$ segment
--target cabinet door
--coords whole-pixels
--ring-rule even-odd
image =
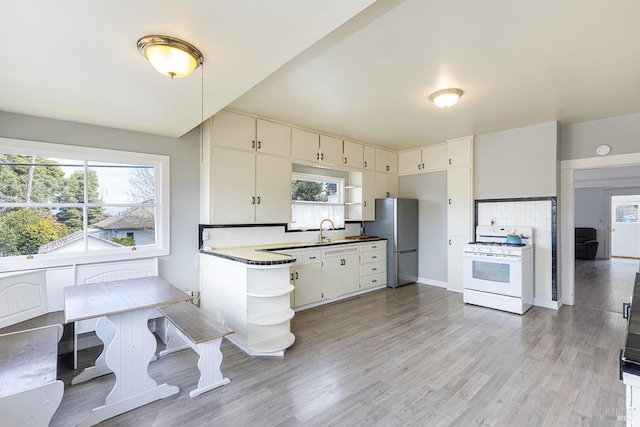
[[[256,144],[255,138],[256,136],[256,119],[254,118],[222,110],[213,117],[213,129],[212,133],[213,145],[216,147],[221,147],[234,148],[249,151],[254,151]]]
[[[371,171],[362,171],[362,221],[371,221],[375,220],[375,173]]]
[[[369,170],[375,170],[376,164],[376,159],[375,155],[376,153],[376,149],[372,147],[368,146],[364,146],[363,149],[363,168]]]
[[[376,171],[379,172],[388,172],[389,170],[389,166],[387,160],[387,150],[375,149],[375,153]]]
[[[447,212],[447,223],[448,235],[452,236],[465,236],[472,235],[472,216],[473,208],[472,194],[471,167],[461,167],[459,168],[452,168],[447,171],[447,195],[448,199]]]
[[[250,224],[255,222],[255,153],[221,148],[213,148],[213,161],[212,204],[211,209],[212,215],[211,224]]]
[[[343,142],[342,140],[324,135],[320,135],[320,159],[321,163],[335,165],[342,165],[343,163],[342,153],[343,149]]]
[[[342,264],[343,256],[336,256],[334,257],[327,257],[323,258],[322,275],[322,299],[329,299],[334,298],[343,294],[342,285],[342,280],[343,268]]]
[[[256,157],[256,181],[255,185],[256,207],[256,223],[290,223],[291,201],[291,166],[289,158],[257,154]]]
[[[322,283],[321,264],[296,268],[293,274],[294,276],[294,304],[296,307],[322,300]]]
[[[398,153],[398,175],[404,175],[415,174],[420,173],[423,169],[421,157],[421,152],[420,148],[415,150],[406,151]]]
[[[355,253],[356,254],[346,254],[341,257],[344,261],[341,266],[342,286],[342,293],[345,294],[357,291],[360,289],[360,263],[359,254]]]
[[[259,119],[257,119],[257,151],[262,153],[271,154],[287,157],[291,156],[291,128],[280,124],[274,123]]]
[[[431,171],[446,170],[448,166],[448,149],[447,144],[438,144],[422,148],[422,155],[423,171]]]
[[[472,157],[473,149],[471,136],[463,138],[447,141],[448,163],[450,167],[469,166],[472,164]]]
[[[319,134],[293,128],[291,133],[292,157],[298,159],[314,162],[319,161]]]
[[[462,282],[463,278],[463,245],[469,242],[471,239],[470,235],[468,236],[449,236],[448,249],[447,272],[448,270],[447,285],[448,289],[461,291],[463,288]]]
[[[375,198],[378,199],[383,198],[390,197],[390,193],[388,191],[388,181],[387,176],[388,174],[380,172],[375,172]]]
[[[387,163],[389,167],[388,171],[389,173],[397,175],[398,173],[398,154],[395,152],[387,152]]]
[[[392,198],[398,197],[399,190],[398,177],[396,174],[387,174],[387,190],[389,194],[388,198],[389,197],[393,197]]]
[[[363,145],[355,142],[344,140],[344,166],[355,168],[363,168]]]

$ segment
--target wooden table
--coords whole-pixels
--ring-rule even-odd
[[[179,392],[179,388],[166,384],[158,385],[148,374],[148,366],[156,351],[156,341],[148,326],[149,317],[156,307],[191,300],[191,296],[176,288],[160,277],[144,277],[139,278],[73,286],[64,288],[65,312],[65,323],[95,318],[106,318],[97,323],[96,334],[104,342],[105,354],[104,358],[107,368],[115,374],[116,380],[114,387],[107,397],[104,405],[94,409],[78,426],[90,426],[136,408]]]

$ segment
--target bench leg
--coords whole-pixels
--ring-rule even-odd
[[[226,384],[231,383],[229,379],[222,376],[220,368],[223,357],[220,349],[220,345],[222,341],[222,337],[220,337],[209,341],[197,344],[198,352],[200,356],[198,362],[198,366],[201,375],[198,384],[198,388],[189,393],[190,397],[195,397],[203,393]]]
[[[159,352],[159,357],[188,348],[190,347],[178,332],[177,328],[171,323],[167,322],[168,324],[166,329],[167,341],[165,350]]]
[[[59,406],[63,396],[64,388],[62,381],[58,380],[43,386],[0,398],[0,412],[1,416],[0,425],[15,427],[47,427]]]

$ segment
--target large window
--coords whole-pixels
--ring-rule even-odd
[[[318,229],[321,221],[326,218],[331,219],[336,228],[343,228],[345,223],[344,194],[344,179],[340,178],[299,173],[292,173],[292,222],[289,228],[296,230]]]
[[[163,156],[5,139],[0,138],[0,270],[12,270],[137,257],[164,255],[168,253],[169,158]]]

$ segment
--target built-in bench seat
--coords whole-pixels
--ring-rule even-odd
[[[168,339],[166,350],[159,352],[161,356],[190,347],[199,354],[198,367],[200,371],[200,377],[197,388],[188,393],[192,398],[210,390],[229,383],[229,379],[222,376],[220,368],[223,356],[220,350],[221,341],[224,336],[234,333],[231,329],[219,322],[209,314],[190,303],[180,303],[166,306],[158,309],[170,323],[167,331]]]
[[[0,424],[15,427],[44,427],[48,426],[63,397],[64,389],[63,381],[57,380],[57,354],[58,343],[62,335],[63,328],[60,324],[34,329],[24,330],[0,335]]]

